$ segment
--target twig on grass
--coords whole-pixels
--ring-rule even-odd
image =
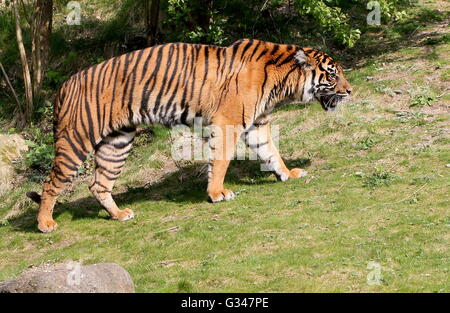
[[[181,259],[172,259],[170,260],[164,260],[156,262],[155,263],[156,265],[167,266],[173,263],[175,263],[183,260]]]
[[[427,182],[417,189],[411,194],[403,199],[390,203],[392,202],[387,202],[380,204],[383,205],[392,205],[400,203],[405,201],[409,199],[425,187],[428,183],[429,182]],[[366,210],[370,208],[372,208],[378,205],[379,204],[375,204],[361,209],[362,210]]]
[[[340,192],[342,189],[347,183],[348,182],[344,182],[336,191],[336,192]]]
[[[175,232],[181,230],[181,227],[179,226],[175,226],[165,229],[154,232],[156,234],[164,232]]]

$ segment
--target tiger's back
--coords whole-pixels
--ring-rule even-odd
[[[261,80],[257,77],[263,69],[252,71],[247,64],[260,60],[261,53],[267,51],[269,43],[255,43],[251,40],[236,43],[229,47],[225,47],[180,43],[172,43],[136,51],[111,59],[75,74],[62,86],[65,96],[62,101],[60,112],[57,116],[58,132],[68,127],[78,129],[85,127],[93,128],[94,135],[91,139],[94,146],[101,137],[116,129],[128,125],[137,125],[143,123],[159,123],[169,126],[180,124],[190,125],[196,115],[201,115],[207,122],[211,120],[220,103],[228,96],[237,94],[236,91],[248,96],[257,90],[251,86],[261,85]]]

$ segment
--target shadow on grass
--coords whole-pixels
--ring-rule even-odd
[[[208,201],[206,190],[207,185],[206,170],[205,164],[194,164],[182,168],[163,177],[156,183],[139,187],[131,187],[125,192],[113,194],[114,199],[119,207],[124,208],[134,202],[157,201],[163,201],[180,203],[199,203]],[[260,162],[256,161],[243,160],[232,162],[228,170],[225,184],[250,185],[272,184],[281,183],[276,181],[272,172],[265,171],[261,171]],[[55,219],[64,212],[67,211],[72,215],[72,220],[83,219],[96,219],[100,218],[107,219],[110,217],[99,217],[99,213],[102,209],[93,196],[89,196],[74,201],[56,204],[53,216]],[[9,220],[9,224],[17,231],[22,232],[38,232],[35,219],[37,212],[36,210],[27,210],[26,212]],[[304,158],[293,160],[286,160],[286,165],[290,168],[299,167],[304,168],[310,166],[312,160]]]

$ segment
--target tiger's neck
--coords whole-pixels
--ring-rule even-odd
[[[275,67],[273,71],[271,71],[267,80],[270,81],[266,89],[265,98],[262,102],[261,113],[270,113],[275,108],[287,103],[291,103],[295,101],[306,102],[313,100],[313,95],[311,92],[311,79],[293,60],[291,62],[287,63],[280,67]]]

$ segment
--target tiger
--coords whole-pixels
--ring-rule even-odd
[[[262,162],[268,165],[279,180],[284,181],[305,176],[308,172],[299,168],[288,169],[271,137],[270,116],[275,107],[287,102],[306,102],[318,101],[325,111],[333,111],[341,101],[350,95],[352,88],[346,79],[341,65],[326,53],[316,49],[290,44],[280,44],[254,39],[242,39],[226,47],[211,45],[180,43],[168,43],[134,51],[105,61],[76,73],[63,83],[56,95],[54,103],[53,123],[55,156],[49,176],[43,183],[42,196],[35,192],[26,193],[30,198],[39,204],[37,219],[38,229],[44,233],[52,232],[58,227],[53,218],[53,211],[57,198],[69,183],[73,181],[81,164],[92,154],[96,165],[89,188],[101,207],[105,209],[113,220],[125,221],[134,217],[134,212],[130,208],[119,209],[112,196],[113,185],[121,173],[135,137],[137,126],[144,124],[159,124],[169,127],[180,125],[191,126],[195,118],[201,117],[203,126],[214,126],[209,139],[209,149],[207,194],[210,201],[215,202],[235,199],[236,193],[224,187],[224,180],[231,158],[218,156],[233,155],[237,141],[243,133],[247,139],[254,133],[258,134],[260,141],[257,145],[246,142],[249,149],[254,151]],[[226,134],[227,125],[236,126],[242,133]]]

